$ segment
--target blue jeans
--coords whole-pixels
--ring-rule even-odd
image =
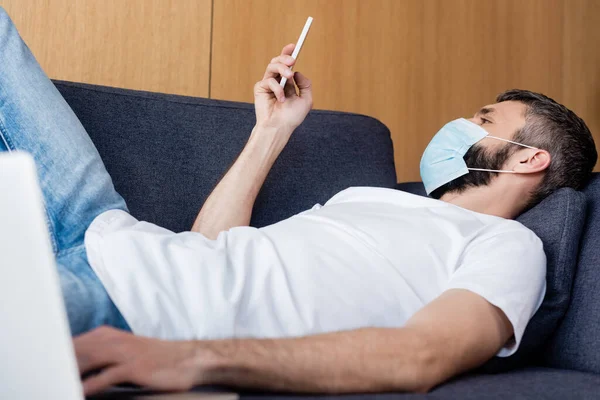
[[[0,6],[0,151],[22,150],[29,153],[34,157],[44,198],[48,227],[72,334],[77,335],[101,325],[109,325],[123,329],[129,328],[88,263],[84,242],[84,234],[93,219],[104,211],[115,209],[127,210],[124,199],[116,192],[111,179],[94,145],[74,113],[42,70],[16,30],[6,12]]]

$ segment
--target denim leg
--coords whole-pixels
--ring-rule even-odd
[[[123,327],[124,321],[98,279],[89,266],[83,245],[84,234],[93,219],[104,211],[115,209],[127,210],[124,200],[116,191],[100,157],[95,147],[79,121],[66,102],[42,70],[28,48],[23,42],[6,12],[0,6],[0,148],[6,151],[21,150],[30,153],[36,161],[37,170],[44,199],[50,236],[58,267],[64,297],[73,333],[81,333],[102,324],[108,324]]]
[[[62,253],[57,258],[57,264],[60,282],[71,330],[72,335],[77,335],[102,325],[108,325],[125,330],[131,330],[126,322],[108,295],[105,289],[94,272],[89,266],[85,246],[80,245]]]

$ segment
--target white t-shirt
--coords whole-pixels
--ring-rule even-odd
[[[364,187],[353,187],[340,192],[326,203],[264,228],[237,227],[221,233],[215,241],[194,232],[176,233],[146,222],[140,222],[123,211],[109,211],[96,218],[86,233],[86,245],[90,263],[135,334],[166,339],[207,339],[241,337],[271,338],[297,336],[367,327],[402,327],[412,315],[449,288],[462,288],[475,292],[503,311],[514,327],[514,338],[497,355],[508,356],[516,351],[527,323],[539,306],[545,293],[546,260],[541,241],[534,233],[518,222],[470,211],[448,203],[391,189]]]

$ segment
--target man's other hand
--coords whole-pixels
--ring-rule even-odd
[[[295,44],[288,44],[282,50],[280,55],[272,59],[266,70],[262,80],[256,83],[254,90],[257,126],[261,127],[282,129],[290,135],[295,128],[301,124],[312,107],[312,92],[310,80],[299,72],[292,72],[290,68],[296,61],[291,57]],[[284,89],[279,82],[283,75],[288,79]],[[299,86],[297,94],[295,86]]]
[[[85,394],[90,395],[97,393],[117,384],[130,383],[161,391],[185,391],[191,389],[196,383],[198,370],[194,364],[195,354],[195,348],[193,342],[173,341],[165,341],[136,336],[126,332],[107,327],[101,327],[75,338],[74,345],[80,372],[83,375],[92,371],[101,370],[98,374],[88,377],[83,383]]]

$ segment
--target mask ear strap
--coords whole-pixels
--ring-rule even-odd
[[[485,137],[487,137],[506,142],[524,147],[538,150],[538,148],[520,143],[509,140],[489,135]],[[516,171],[504,170],[483,169],[481,168],[467,168],[468,170],[479,171],[489,172],[506,173],[517,173]]]
[[[521,146],[532,149],[534,149],[538,150],[538,148],[520,143],[509,140],[489,135],[485,137],[487,137],[492,138],[506,142]]]

